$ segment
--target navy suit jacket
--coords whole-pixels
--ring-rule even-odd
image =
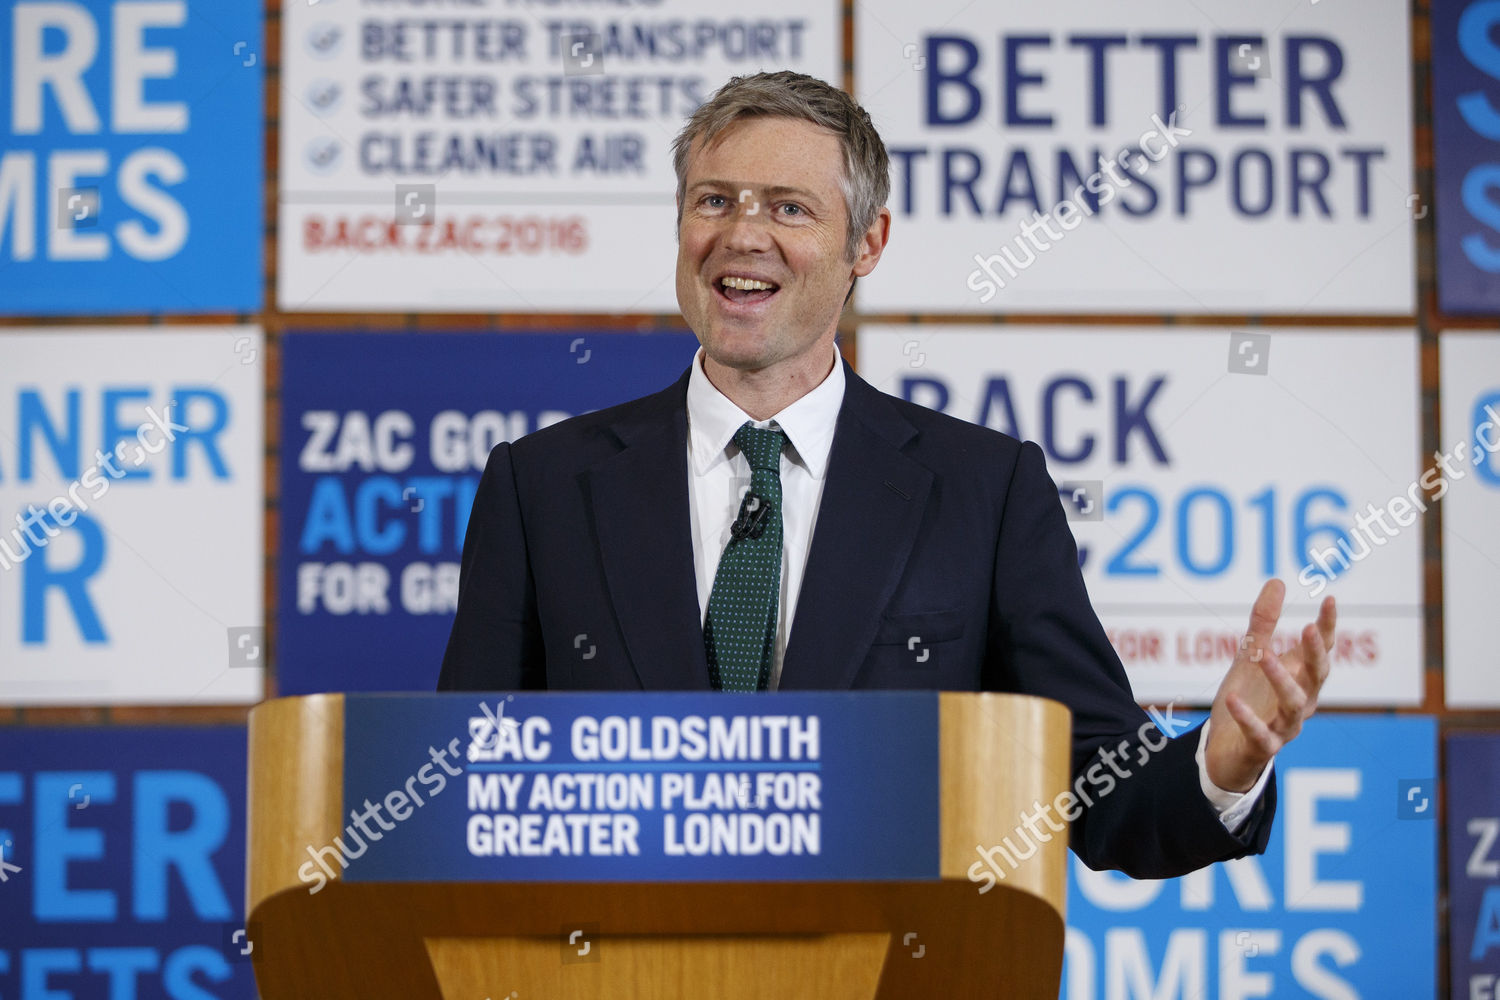
[[[1228,832],[1200,790],[1195,755],[1200,729],[1185,733],[1137,767],[1144,712],[1135,704],[1125,673],[1090,605],[1063,508],[1039,447],[884,394],[846,367],[846,388],[833,439],[825,485],[780,679],[781,690],[916,689],[1017,692],[1057,699],[1073,711],[1073,770],[1097,796],[1105,770],[1099,752],[1124,745],[1123,766],[1132,772],[1072,823],[1071,846],[1088,865],[1158,879],[1265,849],[1275,805],[1274,776],[1238,835]],[[690,537],[685,375],[663,392],[557,424],[493,449],[475,498],[463,551],[459,602],[438,685],[440,690],[708,690],[710,686]]]

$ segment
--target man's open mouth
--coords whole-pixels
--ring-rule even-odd
[[[720,279],[715,286],[720,294],[730,302],[750,304],[767,300],[779,291],[780,286],[771,281],[740,276],[728,275]]]

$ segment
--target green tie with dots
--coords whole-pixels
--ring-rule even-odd
[[[742,503],[736,525],[753,525],[748,535],[742,527],[724,548],[715,576],[704,633],[712,687],[726,691],[755,691],[767,688],[777,628],[783,532],[781,505],[780,457],[786,438],[780,429],[759,429],[746,422],[732,438],[752,467],[751,489]]]

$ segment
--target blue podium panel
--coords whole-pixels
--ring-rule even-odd
[[[442,695],[418,699],[376,695],[350,695],[345,702],[344,832],[334,845],[311,845],[298,873],[315,893],[339,866],[346,881],[791,881],[936,879],[939,871],[938,693],[869,692],[756,695],[709,693]]]

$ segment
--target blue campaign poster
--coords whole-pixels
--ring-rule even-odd
[[[1158,1000],[1194,1000],[1213,996],[1431,997],[1435,978],[1437,886],[1436,724],[1431,718],[1324,715],[1308,720],[1301,734],[1277,757],[1278,806],[1267,854],[1222,864],[1173,880],[1133,881],[1117,873],[1092,873],[1074,860],[1070,874],[1067,941],[1062,997],[1067,1000],[1101,997],[1152,997]]]
[[[569,417],[665,389],[687,369],[698,344],[692,334],[635,334],[582,330],[522,334],[465,333],[292,333],[283,340],[276,659],[279,693],[286,695],[328,691],[433,691],[456,604],[460,555],[473,499],[491,447]]]
[[[263,78],[262,7],[258,0],[83,0],[69,3],[10,2],[0,14],[0,48],[5,64],[0,76],[0,314],[103,314],[258,310],[262,299]]]
[[[1446,740],[1447,805],[1451,996],[1456,1000],[1500,997],[1500,733],[1453,733]]]
[[[244,935],[246,739],[243,727],[174,728],[0,728],[0,997],[131,1000],[138,998],[249,1000],[254,997],[253,946]]]
[[[1431,17],[1438,293],[1441,309],[1449,314],[1500,314],[1500,47],[1493,38],[1500,23],[1500,7],[1484,0],[1433,0]]]

